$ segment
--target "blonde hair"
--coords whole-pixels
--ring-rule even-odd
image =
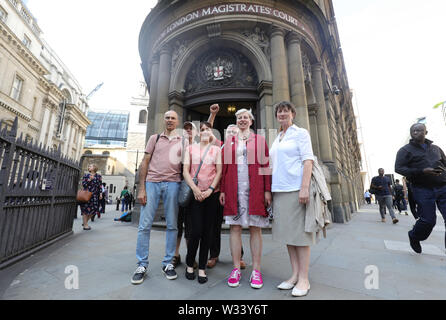
[[[87,168],[87,169],[91,166],[92,166],[95,173],[98,171],[98,168],[95,163],[90,163]]]
[[[252,113],[252,109],[248,110],[244,108],[245,109],[241,109],[235,113],[236,119],[240,114],[247,113],[248,113],[252,121],[256,120],[255,119]]]

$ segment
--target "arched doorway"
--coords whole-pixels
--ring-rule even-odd
[[[229,124],[235,123],[235,113],[242,108],[251,109],[256,119],[253,128],[254,130],[258,127],[260,118],[258,111],[258,103],[259,97],[258,92],[259,78],[255,68],[250,60],[243,54],[236,49],[225,47],[214,47],[199,55],[188,70],[184,85],[184,102],[183,106],[184,110],[183,119],[186,121],[200,121],[207,120],[209,116],[209,106],[214,103],[220,104],[220,111],[214,123],[214,128],[220,132],[221,137],[223,137],[224,131]]]

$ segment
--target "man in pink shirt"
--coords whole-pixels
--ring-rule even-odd
[[[150,235],[151,229],[160,198],[162,197],[166,222],[166,251],[165,256],[162,262],[162,271],[165,275],[167,279],[172,280],[178,278],[175,269],[171,262],[175,252],[177,233],[178,203],[178,195],[181,178],[181,160],[183,149],[188,146],[188,141],[178,134],[176,130],[178,123],[178,114],[174,111],[167,111],[164,117],[165,127],[164,133],[151,136],[148,142],[144,157],[139,169],[139,178],[141,182],[139,187],[138,200],[142,206],[138,232],[136,254],[138,260],[137,267],[131,281],[134,284],[139,284],[143,282],[149,263],[148,259],[149,253]]]

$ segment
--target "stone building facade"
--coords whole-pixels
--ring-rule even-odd
[[[94,163],[98,168],[98,172],[103,176],[103,180],[109,188],[110,199],[114,201],[126,185],[130,191],[134,192],[135,176],[136,170],[142,158],[143,158],[146,145],[146,135],[147,119],[148,115],[147,108],[149,101],[147,86],[142,82],[136,95],[131,98],[130,105],[123,111],[89,112],[89,118],[92,124],[88,129],[82,156],[82,172],[87,172],[89,163]]]
[[[21,0],[0,0],[0,120],[7,124],[11,124],[17,115],[19,122],[18,131],[24,138],[52,149],[60,149],[63,154],[74,160],[79,160],[82,153],[82,148],[87,126],[90,124],[86,115],[88,111],[88,103],[79,84],[64,64],[42,37],[42,33],[36,20]]]
[[[296,124],[310,131],[314,152],[324,167],[333,198],[330,204],[334,222],[347,222],[363,201],[363,185],[361,177],[361,155],[357,137],[356,121],[333,8],[331,0],[306,1],[302,0],[261,0],[240,2],[216,0],[165,1],[161,0],[147,17],[140,32],[139,47],[143,73],[150,92],[146,140],[152,134],[162,131],[163,115],[169,109],[177,111],[181,121],[206,120],[210,104],[217,102],[222,108],[214,124],[220,132],[230,123],[235,123],[234,110],[243,107],[252,108],[256,119],[254,129],[278,129],[273,109],[275,103],[285,100],[293,102],[297,108]],[[267,134],[267,139],[271,143],[273,137]]]

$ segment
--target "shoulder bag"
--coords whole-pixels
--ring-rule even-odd
[[[178,197],[178,202],[179,206],[184,207],[185,207],[189,206],[190,202],[191,201],[193,196],[193,192],[192,190],[185,180],[182,180],[180,185]],[[194,184],[198,186],[198,179],[197,177],[200,170],[202,166],[204,160],[209,150],[212,145],[210,144],[204,154],[197,171],[193,179]]]
[[[87,190],[79,190],[76,197],[77,202],[82,203],[88,203],[90,201],[92,196],[92,192],[91,192]]]
[[[82,203],[87,203],[91,200],[92,196],[92,192],[88,191],[87,187],[86,189],[79,190],[77,193],[76,200],[77,202]]]

